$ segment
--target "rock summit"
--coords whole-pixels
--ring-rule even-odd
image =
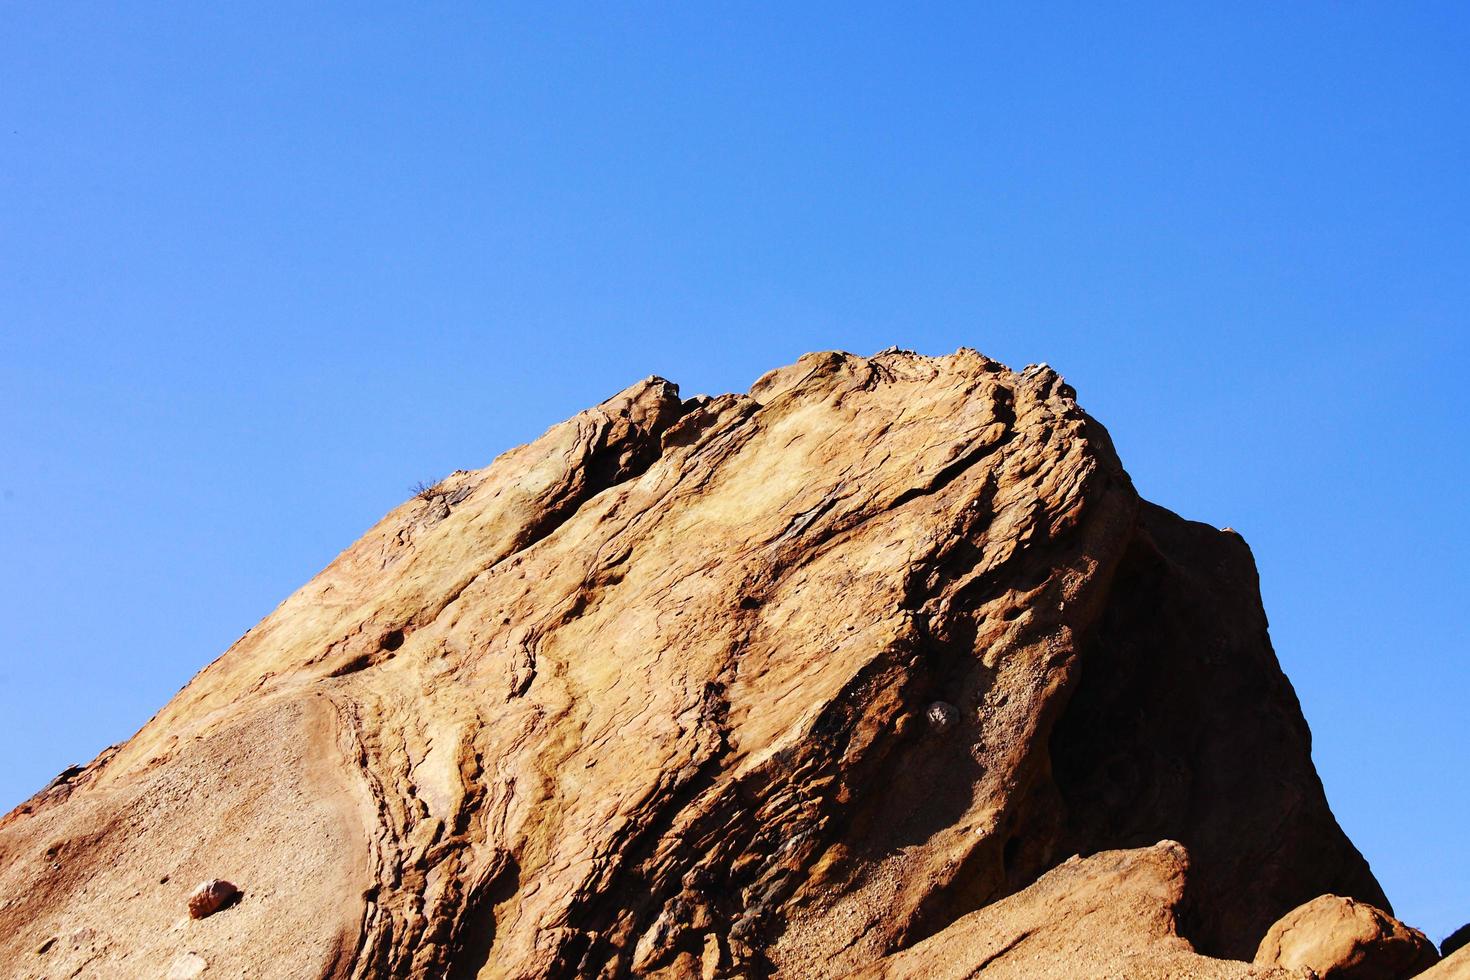
[[[1049,366],[1014,371],[969,349],[935,359],[892,348],[870,358],[821,352],[761,377],[748,393],[683,399],[674,383],[650,377],[476,470],[458,472],[407,500],[199,674],[138,733],[0,818],[0,964],[14,976],[489,977],[1292,977],[1290,937],[1251,963],[1280,918],[1326,894],[1351,901],[1375,935],[1341,944],[1357,955],[1380,935],[1398,937],[1387,898],[1332,816],[1310,759],[1310,732],[1269,642],[1253,559],[1244,539],[1140,500],[1105,431]],[[189,918],[190,885],[224,877],[244,895],[209,918]]]

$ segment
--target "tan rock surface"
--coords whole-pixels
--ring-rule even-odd
[[[1177,916],[1184,899],[1188,858],[1183,846],[1168,840],[1152,848],[1104,852],[1085,858],[1072,857],[1025,889],[964,916],[935,936],[852,974],[851,980],[958,980],[979,975],[991,980],[1027,980],[1127,978],[1134,980],[1261,978],[1301,980],[1301,973],[1271,966],[1202,957],[1177,932]]]
[[[1289,912],[1270,929],[1262,941],[1254,961],[1259,964],[1280,966],[1290,970],[1309,970],[1322,980],[1397,980],[1418,975],[1438,961],[1437,951],[1425,935],[1367,903],[1332,895],[1323,895]]]
[[[1332,819],[1310,761],[1307,727],[1270,648],[1250,553],[1242,540],[1140,502],[1102,430],[1049,368],[1012,372],[972,351],[933,359],[893,350],[870,358],[820,353],[762,377],[748,394],[681,401],[673,384],[653,378],[399,507],[201,673],[135,736],[0,819],[0,959],[17,976],[159,976],[194,955],[221,976],[837,976],[870,966],[1031,883],[1072,854],[1182,840],[1190,854],[1187,896],[1165,889],[1180,940],[1159,929],[1158,903],[1137,905],[1153,943],[1246,959],[1279,915],[1325,891],[1388,906],[1365,864]],[[236,882],[244,899],[206,920],[187,919],[188,887],[213,876]]]
[[[1447,956],[1433,967],[1419,975],[1420,980],[1470,980],[1470,947],[1461,947]]]

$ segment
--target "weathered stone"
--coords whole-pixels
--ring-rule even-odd
[[[1397,980],[1414,976],[1436,963],[1439,957],[1428,937],[1369,904],[1333,895],[1323,895],[1293,910],[1272,926],[1262,941],[1254,962],[1296,970],[1309,970],[1321,980]]]
[[[221,910],[237,899],[240,893],[238,888],[233,883],[220,879],[211,879],[198,885],[189,897],[187,905],[190,917],[196,919],[205,918]]]
[[[203,975],[208,967],[208,963],[203,957],[191,952],[180,953],[173,961],[166,975],[166,980],[195,980]]]
[[[978,975],[990,980],[1098,980],[1120,978],[1131,980],[1232,980],[1236,978],[1302,980],[1300,973],[1201,956],[1178,933],[1178,915],[1183,904],[1189,860],[1183,845],[1166,840],[1150,848],[1103,852],[1086,858],[1072,857],[1021,891],[961,917],[938,934],[855,972],[850,980],[961,980]]]
[[[1002,968],[1016,970],[1031,953],[1063,975],[1085,975],[1094,945],[1123,963],[1166,962],[1207,972],[1266,970],[1194,955],[1249,957],[1275,919],[1326,891],[1388,907],[1367,866],[1334,822],[1311,764],[1307,726],[1269,645],[1252,556],[1240,536],[1189,522],[1139,500],[1104,431],[1050,367],[1017,373],[971,350],[933,359],[894,349],[871,358],[823,352],[761,377],[748,394],[681,400],[674,384],[650,378],[475,471],[451,474],[428,501],[407,500],[195,678],[131,739],[0,821],[0,924],[0,962],[13,962],[77,923],[99,931],[85,962],[105,976],[151,976],[186,951],[223,976],[474,976],[761,975],[826,978],[864,969],[895,971],[946,934],[974,969],[996,952],[969,922],[1030,923]],[[177,906],[159,881],[195,881],[223,868],[249,868],[251,896],[220,929],[173,929]],[[1106,908],[1113,886],[1135,897]]]
[[[1470,946],[1457,948],[1448,954],[1436,965],[1423,973],[1419,974],[1417,980],[1470,980]]]

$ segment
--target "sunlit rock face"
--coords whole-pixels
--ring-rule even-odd
[[[64,777],[0,821],[0,959],[18,975],[339,977],[748,976],[936,975],[940,959],[959,974],[1100,976],[1120,963],[1225,976],[1274,974],[1246,963],[1278,917],[1325,892],[1389,908],[1367,866],[1335,824],[1310,761],[1308,728],[1270,647],[1251,554],[1239,535],[1188,522],[1138,498],[1102,427],[1079,408],[1073,390],[1044,364],[1016,372],[969,349],[935,359],[893,349],[871,357],[818,353],[763,376],[748,393],[682,400],[675,384],[651,377],[474,471],[458,472],[401,505],[200,674],[131,739]],[[219,878],[240,894],[208,918],[189,918],[190,889]]]

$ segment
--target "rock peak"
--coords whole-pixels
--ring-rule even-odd
[[[1333,820],[1310,760],[1307,726],[1269,645],[1253,561],[1241,540],[1140,501],[1105,432],[1046,364],[1015,372],[970,348],[931,358],[893,347],[867,358],[828,350],[762,375],[747,393],[681,399],[677,385],[653,375],[474,471],[462,471],[401,505],[202,672],[130,740],[47,789],[0,821],[0,938],[0,959],[39,976],[85,967],[113,976],[156,976],[187,955],[228,976],[249,967],[261,976],[920,976],[1025,973],[1027,962],[1079,976],[1132,962],[1140,975],[1269,976],[1247,962],[1277,918],[1324,893],[1389,907],[1367,866]],[[192,882],[227,877],[245,897],[225,912],[175,928]]]

